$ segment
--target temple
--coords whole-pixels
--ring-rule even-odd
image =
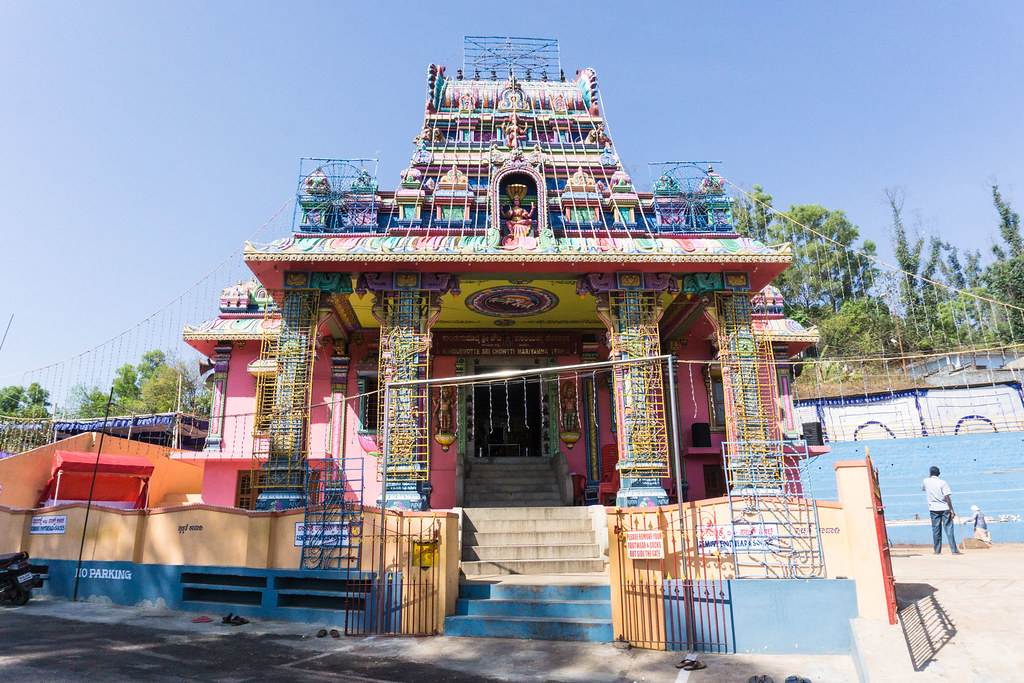
[[[516,459],[548,465],[557,504],[593,502],[632,508],[721,496],[731,488],[787,482],[767,463],[805,456],[790,394],[792,359],[817,341],[817,333],[783,317],[781,296],[770,284],[793,260],[788,245],[770,246],[737,234],[726,182],[707,161],[651,164],[651,192],[640,192],[622,164],[604,114],[597,76],[589,67],[566,76],[554,42],[496,47],[485,40],[469,40],[462,69],[429,65],[422,125],[411,131],[411,158],[392,189],[381,189],[372,160],[304,159],[299,173],[293,235],[267,244],[246,243],[244,259],[255,277],[223,289],[217,317],[185,328],[184,340],[215,363],[213,408],[204,452],[203,502],[252,509],[301,508],[312,484],[342,475],[368,502],[411,511],[481,505],[470,493],[483,464]],[[532,479],[505,492],[496,505],[549,505]],[[500,374],[503,380],[430,383],[426,380]]]

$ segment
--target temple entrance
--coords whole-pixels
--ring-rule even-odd
[[[542,447],[543,442],[541,384],[535,377],[529,380],[518,379],[486,385],[474,386],[473,401],[475,431],[474,436],[475,456],[480,458],[491,457],[539,457],[543,454]]]

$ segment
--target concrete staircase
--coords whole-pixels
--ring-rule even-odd
[[[578,641],[611,642],[613,637],[610,591],[609,585],[531,585],[477,582],[461,584],[455,616],[446,617],[444,631],[445,636],[487,637]]]
[[[501,574],[578,574],[604,572],[604,561],[597,544],[588,509],[584,507],[536,507],[508,508],[463,508],[463,535],[462,570],[467,578],[478,576]]]
[[[558,506],[563,504],[556,476],[550,460],[546,458],[506,457],[474,458],[464,484],[464,507],[533,507]]]

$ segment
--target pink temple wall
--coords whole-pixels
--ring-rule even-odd
[[[235,506],[238,472],[251,469],[252,445],[252,428],[256,388],[255,377],[248,372],[248,365],[259,357],[260,345],[259,341],[248,341],[241,348],[237,342],[230,358],[226,387],[225,413],[223,436],[220,453],[212,452],[203,464],[202,499],[204,503],[229,507]]]
[[[363,505],[375,505],[381,492],[381,483],[377,477],[378,458],[369,456],[358,437],[359,423],[359,370],[363,369],[376,371],[378,356],[370,344],[376,344],[377,336],[368,331],[363,331],[366,339],[361,345],[351,344],[349,348],[350,356],[350,367],[347,380],[345,417],[344,458],[362,458]]]
[[[450,509],[456,506],[455,493],[457,453],[458,442],[453,443],[446,453],[442,448],[433,438],[434,428],[434,421],[432,411],[428,412],[430,423],[430,482],[432,489],[430,500],[430,509]],[[438,378],[451,377],[455,375],[456,356],[435,356],[433,360],[432,377]]]
[[[713,354],[711,341],[699,335],[691,335],[685,345],[680,344],[675,351],[682,361],[701,361],[678,364],[677,397],[680,421],[680,438],[685,477],[688,484],[688,498],[692,501],[706,498],[704,464],[721,465],[720,448],[726,437],[723,431],[711,431],[711,449],[698,449],[693,446],[692,427],[693,423],[710,423],[710,409],[708,392],[704,377],[704,367]]]

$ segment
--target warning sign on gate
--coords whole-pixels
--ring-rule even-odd
[[[662,532],[658,530],[651,531],[626,531],[627,554],[630,559],[664,559],[664,545]]]

